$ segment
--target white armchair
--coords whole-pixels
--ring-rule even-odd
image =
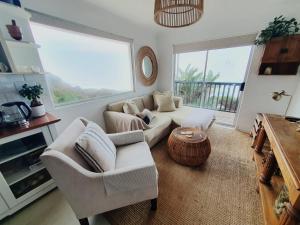
[[[88,224],[87,217],[136,203],[151,199],[151,209],[156,210],[158,191],[158,173],[148,145],[145,141],[144,136],[142,131],[135,131],[108,135],[117,148],[116,169],[101,173],[95,173],[74,149],[75,140],[84,130],[88,120],[80,118],[74,121],[49,147],[41,156],[41,159],[58,186],[65,196],[75,213],[81,224],[82,225]]]

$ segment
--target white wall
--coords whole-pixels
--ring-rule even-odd
[[[289,97],[285,97],[278,101],[274,101],[272,98],[272,92],[284,90],[288,93],[293,95],[296,90],[299,79],[299,75],[295,76],[259,76],[258,73],[259,68],[264,49],[264,46],[259,47],[254,47],[253,56],[249,70],[248,77],[246,83],[244,94],[243,98],[240,105],[240,110],[239,115],[237,119],[237,129],[247,132],[249,132],[253,125],[254,120],[256,113],[260,112],[263,113],[271,113],[275,114],[284,115],[288,105]]]
[[[223,10],[231,5],[226,5],[225,1],[220,2],[219,6],[214,5],[208,0],[205,5],[207,10],[214,13],[204,14],[198,23],[190,27],[177,29],[169,29],[168,32],[158,33],[159,66],[158,89],[163,90],[172,90],[173,82],[173,46],[181,44],[199,42],[239,36],[250,34],[257,33],[266,26],[269,21],[272,21],[275,16],[284,15],[287,17],[295,17],[300,22],[299,10],[300,2],[291,0],[285,3],[282,1],[276,1],[266,10],[262,8],[258,8],[252,13],[246,13],[244,9],[253,7],[251,1],[247,2],[241,1],[230,8],[230,13],[235,13],[236,17],[229,16],[219,17],[218,10]],[[263,52],[262,47],[255,48],[253,54],[253,58],[251,63],[243,101],[241,105],[239,117],[237,121],[237,128],[249,132],[257,112],[268,112],[272,113],[283,114],[288,103],[286,99],[279,102],[274,102],[271,98],[271,92],[285,89],[289,94],[295,92],[299,76],[274,76],[268,77],[262,76],[258,76],[258,68]]]
[[[152,47],[155,52],[157,52],[155,35],[152,31],[117,17],[107,12],[80,0],[66,0],[62,1],[58,0],[23,0],[22,2],[23,6],[32,10],[47,14],[67,20],[98,29],[102,31],[129,38],[134,40],[134,59],[139,48],[145,45]],[[57,124],[58,131],[60,132],[74,119],[79,116],[83,116],[98,123],[104,128],[104,122],[102,116],[103,111],[107,103],[135,96],[139,96],[153,91],[157,87],[156,83],[150,87],[143,86],[138,79],[136,79],[135,92],[131,94],[112,97],[103,99],[99,99],[88,102],[57,108],[53,108],[48,92],[43,96],[43,100],[46,106],[48,111],[53,113],[63,120]],[[40,82],[45,88],[46,84],[43,76],[29,76],[10,76],[0,77],[0,82],[6,85],[11,94],[0,101],[14,100],[14,99],[19,97],[11,90],[14,86],[18,86],[25,82]]]
[[[293,95],[291,103],[287,114],[288,116],[292,116],[295,117],[300,118],[300,78],[296,89],[296,90]]]

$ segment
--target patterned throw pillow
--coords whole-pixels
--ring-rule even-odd
[[[116,153],[116,148],[105,132],[104,132],[100,126],[93,122],[89,122],[83,133],[78,137],[76,141],[75,148],[79,153],[93,169],[97,172],[103,172],[115,169]]]
[[[124,113],[129,114],[135,115],[139,113],[140,113],[139,109],[135,102],[126,102],[125,104],[124,102],[123,109]]]

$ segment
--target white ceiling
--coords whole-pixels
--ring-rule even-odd
[[[283,14],[285,15],[299,17],[300,5],[300,0],[223,0],[204,0],[204,14],[200,21],[206,21],[214,25],[219,24],[224,24],[224,20],[230,22],[230,26],[235,25],[231,23],[235,21],[241,24],[244,22],[252,22],[257,30],[261,25],[261,24],[271,20],[276,16]],[[153,21],[154,0],[81,0],[94,5],[100,7],[109,12],[137,24],[142,25],[157,31],[162,31],[171,30],[159,26]],[[201,22],[195,23],[197,24],[184,29],[194,29],[201,26]],[[243,25],[247,27],[247,24]]]
[[[100,7],[107,11],[111,12],[111,13],[124,18],[134,23],[148,26],[154,28],[156,27],[154,21],[153,22],[154,4],[155,0],[82,0],[92,4]]]

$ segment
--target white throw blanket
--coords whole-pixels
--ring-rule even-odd
[[[196,127],[201,129],[204,131],[206,131],[211,125],[215,119],[215,116],[214,111],[206,109],[198,108],[193,108],[193,110],[187,115],[185,119],[183,119],[181,123],[181,127]]]

